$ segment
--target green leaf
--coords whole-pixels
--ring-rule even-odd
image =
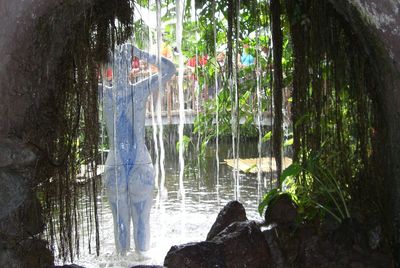
[[[285,146],[283,147],[289,146],[293,144],[293,138],[286,140],[283,146]]]
[[[265,208],[270,202],[272,200],[280,194],[279,190],[276,188],[271,190],[263,197],[263,198],[258,207],[258,211],[261,216],[262,216],[263,213]]]
[[[191,141],[190,137],[189,137],[185,135],[182,138],[182,143],[184,152],[186,150],[188,146]],[[179,151],[180,145],[180,141],[177,141],[176,144],[176,150]]]
[[[262,139],[263,142],[265,142],[271,139],[272,135],[272,131],[270,131],[266,133]]]
[[[282,184],[285,180],[285,179],[289,177],[293,177],[299,175],[302,170],[302,166],[300,164],[296,163],[293,163],[285,169],[283,171],[280,177],[280,183]]]

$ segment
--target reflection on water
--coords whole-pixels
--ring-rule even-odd
[[[221,208],[228,202],[234,199],[235,187],[233,170],[225,164],[220,163],[218,186],[217,181],[215,155],[215,144],[208,145],[208,155],[199,168],[197,156],[194,152],[187,152],[185,158],[186,167],[184,180],[185,198],[180,198],[179,185],[179,168],[178,157],[173,140],[166,148],[166,180],[165,184],[167,191],[161,199],[157,200],[157,188],[154,192],[154,200],[151,215],[151,249],[145,256],[137,254],[133,250],[125,257],[117,257],[114,252],[114,240],[112,215],[104,191],[99,193],[100,211],[100,254],[98,258],[93,251],[90,255],[86,246],[82,244],[80,256],[74,263],[87,267],[126,267],[139,264],[155,264],[162,265],[165,256],[172,245],[205,240],[208,232],[215,220]],[[257,209],[260,198],[267,191],[263,183],[257,181],[257,176],[240,174],[240,200],[246,209],[248,219],[260,219]],[[257,142],[242,141],[240,157],[258,157]],[[232,158],[231,148],[230,144],[219,144],[219,159]],[[81,234],[81,241],[84,241],[87,234]],[[82,231],[87,228],[81,227]]]

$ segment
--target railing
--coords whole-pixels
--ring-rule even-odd
[[[184,104],[184,110],[186,119],[184,123],[193,123],[197,111],[201,112],[204,102],[210,99],[208,92],[208,88],[202,89],[199,95],[196,89],[196,81],[193,75],[185,75],[183,82]],[[163,124],[179,124],[179,113],[180,107],[179,102],[178,81],[178,77],[174,76],[166,85],[163,92],[163,98],[161,102],[161,113]],[[147,103],[146,116],[146,125],[151,124],[151,106],[153,102],[154,107],[153,111],[155,112],[158,94],[154,92],[152,101],[151,97]]]

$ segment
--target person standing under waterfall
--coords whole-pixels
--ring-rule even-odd
[[[116,47],[112,60],[113,68],[113,82],[111,87],[104,84],[103,97],[103,111],[109,140],[110,148],[105,165],[104,181],[107,194],[111,207],[114,223],[114,234],[117,253],[125,256],[130,247],[130,222],[133,221],[135,249],[140,252],[149,250],[150,232],[150,212],[152,205],[155,173],[151,158],[145,143],[145,109],[147,100],[151,92],[156,91],[159,87],[159,77],[157,73],[131,84],[129,77],[132,67],[132,58],[136,57],[145,61],[150,64],[156,65],[161,73],[161,81],[162,87],[175,73],[175,65],[170,61],[162,56],[160,65],[156,56],[147,53],[130,44],[124,44]]]

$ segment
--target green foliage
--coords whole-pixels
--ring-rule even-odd
[[[263,143],[264,142],[269,141],[272,137],[272,131],[267,132],[262,138]]]
[[[318,160],[314,157],[310,157],[303,166],[298,163],[293,163],[284,170],[279,179],[282,185],[283,190],[276,188],[269,191],[262,199],[259,205],[259,212],[261,216],[264,211],[265,207],[277,196],[281,194],[290,194],[292,198],[298,205],[300,214],[303,219],[309,219],[324,212],[331,214],[334,218],[340,222],[345,219],[351,217],[347,204],[350,198],[346,188],[340,185],[337,179],[329,171],[318,164]]]
[[[277,196],[282,193],[276,188],[270,190],[262,199],[258,207],[258,211],[261,216],[264,212],[265,208],[269,205],[271,201],[277,197]]]
[[[190,137],[185,135],[183,135],[182,144],[183,144],[183,148],[184,152],[188,150],[187,149],[190,143],[192,142]],[[177,141],[176,144],[176,150],[179,151],[180,149],[181,144],[180,141]]]

